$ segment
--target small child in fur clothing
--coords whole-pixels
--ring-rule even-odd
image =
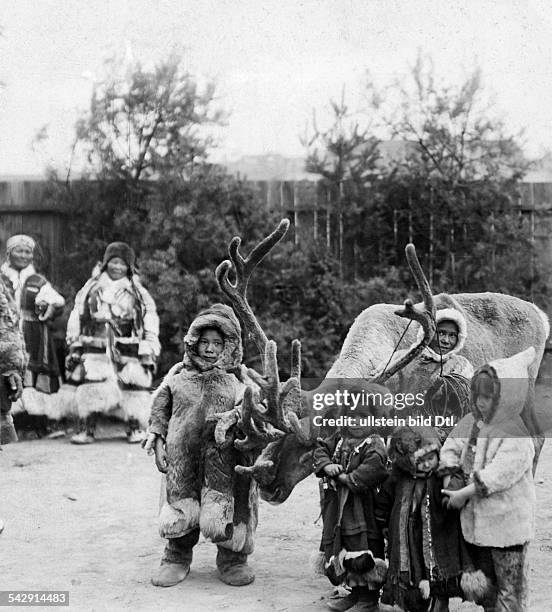
[[[393,433],[390,452],[393,462],[391,475],[379,491],[376,504],[376,517],[383,530],[387,529],[389,570],[382,600],[385,604],[394,605],[407,612],[448,612],[448,598],[462,596],[460,585],[463,569],[468,563],[464,544],[462,540],[458,512],[444,508],[442,490],[442,479],[438,474],[440,442],[437,432],[430,428],[413,428],[403,427]]]
[[[242,398],[247,384],[252,384],[242,363],[241,327],[231,308],[221,304],[216,304],[202,312],[194,319],[184,339],[185,349],[184,360],[168,373],[153,399],[148,438],[145,447],[149,452],[155,450],[157,468],[166,474],[166,499],[160,513],[160,533],[167,541],[160,568],[151,580],[155,586],[171,586],[185,579],[189,573],[194,549],[200,534],[216,544],[218,549],[216,561],[220,579],[231,586],[243,586],[254,581],[254,572],[247,563],[248,556],[253,550],[257,522],[258,488],[254,480],[235,472],[235,465],[250,465],[251,455],[236,450],[234,443],[237,433],[235,425],[230,426],[222,443],[215,440],[215,430],[219,414],[231,415]]]
[[[366,438],[367,427],[354,424],[327,438],[318,440],[314,453],[314,471],[317,477],[324,479],[322,507],[323,531],[320,549],[324,556],[326,575],[334,585],[344,583],[351,587],[351,594],[340,600],[329,602],[328,607],[333,610],[356,612],[376,612],[378,605],[380,588],[385,579],[384,543],[376,523],[374,513],[376,489],[387,477],[386,465],[387,456],[383,440],[375,433]],[[371,413],[362,414],[365,408],[358,407],[355,413],[356,420]]]
[[[467,485],[454,492],[448,488],[443,491],[449,498],[449,507],[461,509],[461,523],[463,534],[474,562],[486,575],[493,587],[485,599],[479,601],[486,611],[497,610],[521,612],[528,610],[528,577],[527,550],[529,541],[534,537],[534,519],[536,500],[532,471],[534,443],[520,416],[529,391],[528,368],[535,358],[535,351],[532,347],[512,357],[495,361],[478,369],[472,380],[472,412],[460,421],[444,444],[441,456],[442,467],[448,469],[461,468],[466,477]]]

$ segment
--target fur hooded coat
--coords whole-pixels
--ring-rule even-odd
[[[249,380],[242,365],[242,349],[240,324],[230,307],[220,304],[216,304],[198,315],[191,325],[184,340],[185,348],[184,360],[168,373],[154,398],[148,430],[165,438],[168,465],[167,476],[167,497],[160,513],[160,535],[166,538],[180,537],[198,528],[205,537],[228,549],[249,554],[253,551],[253,539],[257,521],[258,489],[255,481],[235,472],[235,465],[251,465],[253,458],[237,450],[233,444],[237,434],[235,425],[229,429],[223,444],[215,443],[215,428],[220,414],[233,410],[240,401]],[[224,339],[223,351],[215,363],[211,363],[198,356],[198,344],[202,331],[209,328],[218,330]]]
[[[409,364],[399,371],[394,383],[400,390],[414,393],[426,391],[432,387],[440,377],[455,374],[470,380],[473,374],[473,367],[467,359],[459,354],[464,347],[467,336],[467,326],[465,318],[460,311],[453,308],[447,308],[436,311],[436,322],[451,321],[455,323],[458,328],[458,341],[454,348],[450,351],[441,355],[428,346]],[[423,338],[423,329],[419,327],[416,344]],[[411,348],[397,352],[396,358],[400,358],[404,354]],[[390,380],[390,384],[393,385],[393,376]]]
[[[10,411],[12,402],[9,398],[8,377],[13,374],[17,374],[23,380],[27,359],[23,337],[19,325],[19,315],[12,288],[9,279],[0,272],[0,444],[17,440]]]
[[[477,546],[502,547],[524,544],[534,538],[536,497],[532,471],[532,466],[535,449],[533,441],[520,416],[530,390],[528,370],[535,357],[535,351],[532,347],[509,358],[494,361],[478,370],[475,375],[484,372],[494,378],[495,398],[494,413],[490,419],[484,420],[475,407],[456,426],[445,442],[441,454],[441,467],[450,470],[460,467],[464,471],[466,479],[476,485],[477,495],[471,498],[461,511],[461,523],[464,536],[467,541]]]
[[[463,571],[472,567],[461,533],[458,511],[446,509],[442,503],[442,479],[437,472],[423,473],[415,471],[416,460],[430,452],[438,453],[441,446],[437,431],[427,427],[415,428],[403,427],[395,430],[391,439],[390,454],[393,466],[389,477],[379,490],[376,503],[376,519],[382,527],[389,530],[388,542],[389,568],[385,590],[387,603],[397,603],[406,608],[415,601],[421,600],[419,586],[422,580],[429,581],[432,594],[441,597],[461,597],[460,583]]]

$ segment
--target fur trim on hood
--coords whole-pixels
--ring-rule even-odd
[[[518,420],[524,407],[529,387],[529,368],[535,357],[535,349],[531,347],[509,358],[495,360],[481,367],[475,372],[471,382],[472,400],[472,412],[475,418],[485,421],[475,405],[475,396],[477,392],[479,375],[487,375],[492,381],[494,404],[493,416],[487,421],[488,424],[506,426],[511,425]]]
[[[390,438],[388,451],[389,457],[394,466],[403,471],[414,475],[416,471],[415,463],[417,459],[432,451],[439,451],[441,447],[440,439],[437,433],[433,428],[425,426],[414,427],[406,426],[395,428]]]
[[[241,326],[232,308],[223,304],[217,303],[202,311],[192,322],[184,339],[185,350],[184,361],[185,366],[198,367],[202,372],[216,367],[228,371],[239,368],[243,358],[243,351],[241,337]],[[200,358],[197,351],[197,346],[202,332],[210,327],[219,331],[224,341],[224,348],[218,359],[214,364]]]
[[[416,463],[419,459],[432,452],[439,452],[441,447],[441,442],[437,439],[433,441],[429,440],[424,443],[420,448],[413,453],[413,458]]]
[[[127,275],[131,277],[135,269],[136,258],[134,250],[126,242],[114,242],[109,244],[105,250],[101,266],[102,271],[106,269],[107,265],[111,259],[117,257],[123,260],[126,264],[128,268]]]
[[[451,356],[459,353],[464,347],[467,336],[467,324],[464,316],[459,310],[452,308],[444,308],[436,311],[436,324],[445,321],[452,321],[458,328],[458,339],[457,343],[453,349],[441,357],[443,361],[447,361]],[[427,346],[424,350],[424,354],[439,362],[441,358],[440,354]],[[424,333],[423,327],[419,326],[416,343],[417,344],[422,340]]]

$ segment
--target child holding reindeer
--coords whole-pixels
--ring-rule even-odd
[[[387,456],[383,439],[375,434],[369,435],[370,429],[358,424],[359,419],[373,414],[374,406],[359,406],[355,411],[349,425],[329,437],[319,440],[314,452],[314,473],[323,480],[323,494],[322,505],[323,531],[320,549],[324,564],[324,573],[334,585],[345,584],[351,587],[351,594],[340,600],[330,602],[328,606],[331,610],[357,612],[375,612],[378,608],[380,589],[385,579],[384,542],[375,520],[374,509],[377,488],[387,477]]]

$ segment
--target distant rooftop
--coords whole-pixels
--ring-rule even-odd
[[[238,159],[220,163],[233,175],[238,175],[244,179],[252,181],[316,181],[318,176],[305,171],[305,157],[290,157],[274,152],[264,154],[252,155],[244,155]],[[397,140],[388,140],[380,143],[381,164],[388,165],[403,160],[409,151],[416,147],[413,143]],[[536,167],[525,176],[523,183],[552,183],[552,154],[543,158]],[[46,181],[46,176],[38,174],[0,174],[0,182],[29,182]],[[73,178],[77,178],[76,174]]]
[[[0,182],[16,182],[39,181],[45,181],[46,179],[45,175],[33,174],[32,175],[26,174],[0,174]]]

